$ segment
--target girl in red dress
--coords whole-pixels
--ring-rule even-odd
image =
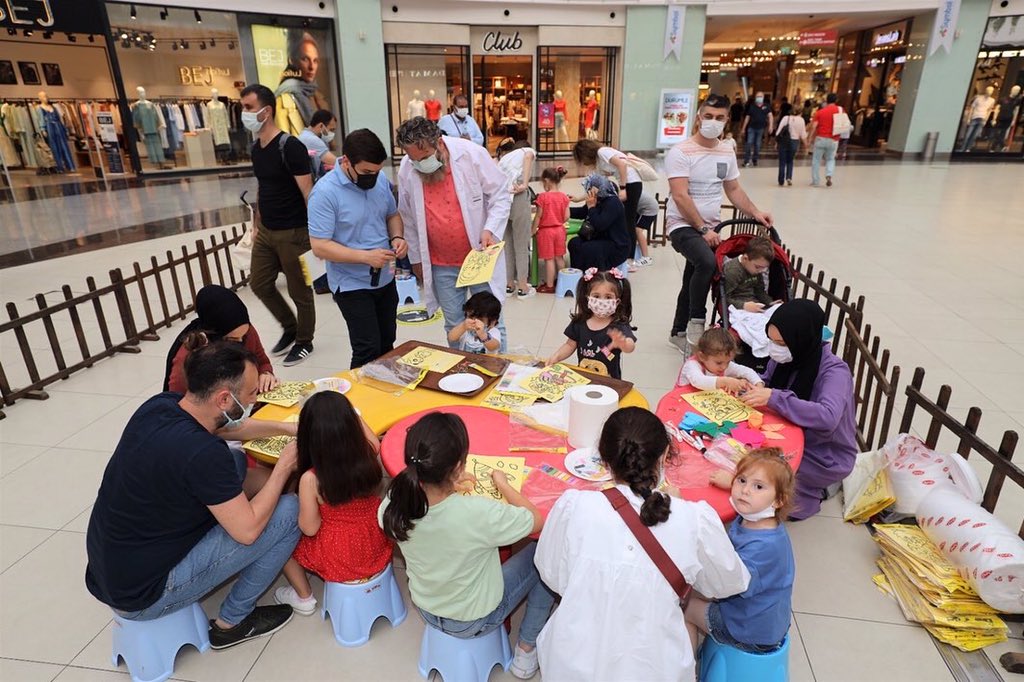
[[[291,558],[282,570],[290,585],[275,590],[276,603],[291,605],[298,614],[310,615],[316,611],[316,603],[306,572],[311,571],[327,582],[361,582],[383,571],[392,559],[392,545],[378,525],[377,512],[381,501],[378,492],[383,476],[378,457],[379,441],[362,420],[346,397],[339,393],[328,391],[314,394],[307,400],[300,413],[297,439],[287,447],[298,447],[299,497],[299,527],[303,534]]]

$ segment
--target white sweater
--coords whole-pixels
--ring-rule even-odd
[[[690,385],[700,390],[715,390],[718,376],[708,374],[695,356],[691,356],[684,363],[680,371],[677,381],[678,386]],[[745,379],[755,385],[763,383],[761,377],[752,369],[730,361],[723,375],[727,377]]]

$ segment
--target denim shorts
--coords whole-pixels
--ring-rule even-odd
[[[711,601],[707,606],[706,617],[709,633],[718,643],[729,646],[748,653],[761,654],[770,653],[777,650],[781,646],[782,642],[772,645],[766,645],[748,644],[740,642],[731,636],[727,629],[721,614],[719,604]]]

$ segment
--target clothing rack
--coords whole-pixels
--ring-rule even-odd
[[[92,115],[95,105],[109,106],[116,109],[119,100],[110,98],[56,97],[46,100],[58,112],[67,133],[66,143],[73,141],[85,141],[85,150],[81,149],[72,144],[67,144],[68,155],[72,161],[72,170],[82,164],[74,161],[74,153],[79,152],[89,154],[87,166],[92,164],[92,150],[88,142],[94,123],[91,119],[87,120],[81,109],[81,105],[86,105]],[[6,137],[18,152],[14,159],[21,163],[9,165],[25,168],[37,168],[39,172],[46,172],[52,167],[43,163],[46,159],[41,158],[33,151],[24,147],[37,144],[45,132],[41,127],[35,112],[42,106],[38,98],[11,97],[0,99],[0,106],[7,105],[24,108],[28,113],[27,119],[28,127],[24,129],[28,136],[20,139],[5,132]],[[47,142],[52,148],[52,140]]]

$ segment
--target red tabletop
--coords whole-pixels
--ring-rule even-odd
[[[737,516],[729,501],[729,492],[708,484],[708,477],[716,468],[697,451],[684,442],[677,444],[679,455],[671,466],[666,468],[666,479],[678,488],[681,498],[692,501],[706,501],[712,506],[724,522],[730,521]],[[803,430],[767,408],[763,407],[758,409],[764,416],[763,425],[780,424],[784,426],[778,433],[784,437],[780,440],[767,440],[764,445],[782,448],[792,468],[796,472],[801,459],[804,445]],[[675,388],[662,397],[657,406],[656,414],[663,421],[677,426],[687,411],[699,413],[691,404],[682,399],[681,395],[698,391],[690,386]]]

